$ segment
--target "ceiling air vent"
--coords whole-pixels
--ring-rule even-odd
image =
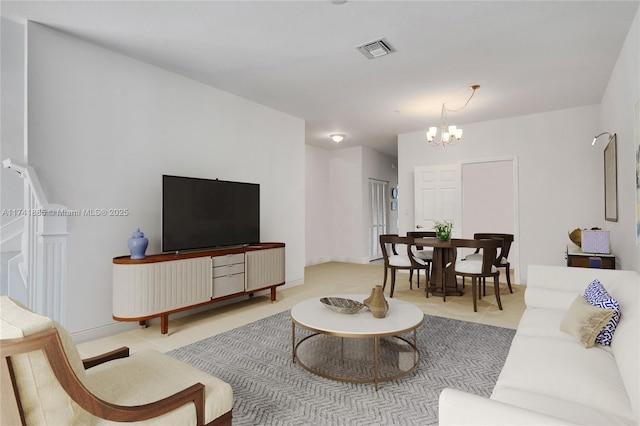
[[[391,47],[388,42],[383,39],[380,39],[365,43],[356,47],[356,49],[369,59],[374,59],[379,57],[384,56],[394,51]]]

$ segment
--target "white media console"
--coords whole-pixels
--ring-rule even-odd
[[[127,256],[113,258],[113,319],[120,321],[137,321],[143,326],[148,319],[161,317],[161,334],[168,334],[168,318],[170,314],[228,299],[245,295],[250,295],[261,290],[271,289],[271,301],[276,301],[276,287],[285,284],[285,243],[262,243],[248,246],[188,253],[151,255],[143,259],[134,260]]]

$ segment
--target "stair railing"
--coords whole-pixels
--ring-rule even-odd
[[[24,283],[12,283],[17,286],[21,284],[26,288],[26,300],[21,300],[31,309],[40,314],[54,319],[64,325],[65,319],[67,268],[67,210],[65,206],[48,203],[35,170],[30,166],[16,163],[9,159],[5,159],[2,163],[5,168],[16,171],[24,181],[24,208],[15,210],[16,216],[24,217],[24,227],[21,246],[22,264],[20,268],[22,278]],[[19,278],[12,276],[9,283],[11,289],[12,280]]]

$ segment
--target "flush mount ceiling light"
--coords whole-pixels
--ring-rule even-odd
[[[458,112],[465,108],[473,97],[476,90],[480,88],[480,85],[472,85],[470,87],[472,93],[463,106],[457,109],[450,109],[446,107],[446,103],[442,104],[440,128],[440,136],[439,140],[435,140],[438,129],[437,127],[430,127],[426,134],[428,143],[433,146],[438,146],[455,145],[460,141],[463,131],[455,125],[448,125],[448,112]]]
[[[345,137],[345,135],[343,134],[331,134],[330,136],[332,140],[336,143],[339,143],[343,141]]]
[[[596,140],[600,137],[604,135],[608,135],[609,137],[608,141],[610,141],[613,136],[613,135],[608,132],[603,132],[593,138],[592,143],[591,145],[594,146],[596,142]]]
[[[384,56],[394,51],[387,41],[382,38],[376,40],[365,43],[356,47],[356,49],[369,59],[374,59],[379,57]]]

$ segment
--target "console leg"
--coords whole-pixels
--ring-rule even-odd
[[[270,294],[271,298],[271,302],[275,302],[276,300],[276,287],[271,287],[271,292]]]
[[[142,320],[140,321],[139,322],[139,326],[142,330],[143,329],[147,327],[146,320]]]
[[[168,334],[168,314],[164,314],[166,315],[161,315],[161,334]]]

